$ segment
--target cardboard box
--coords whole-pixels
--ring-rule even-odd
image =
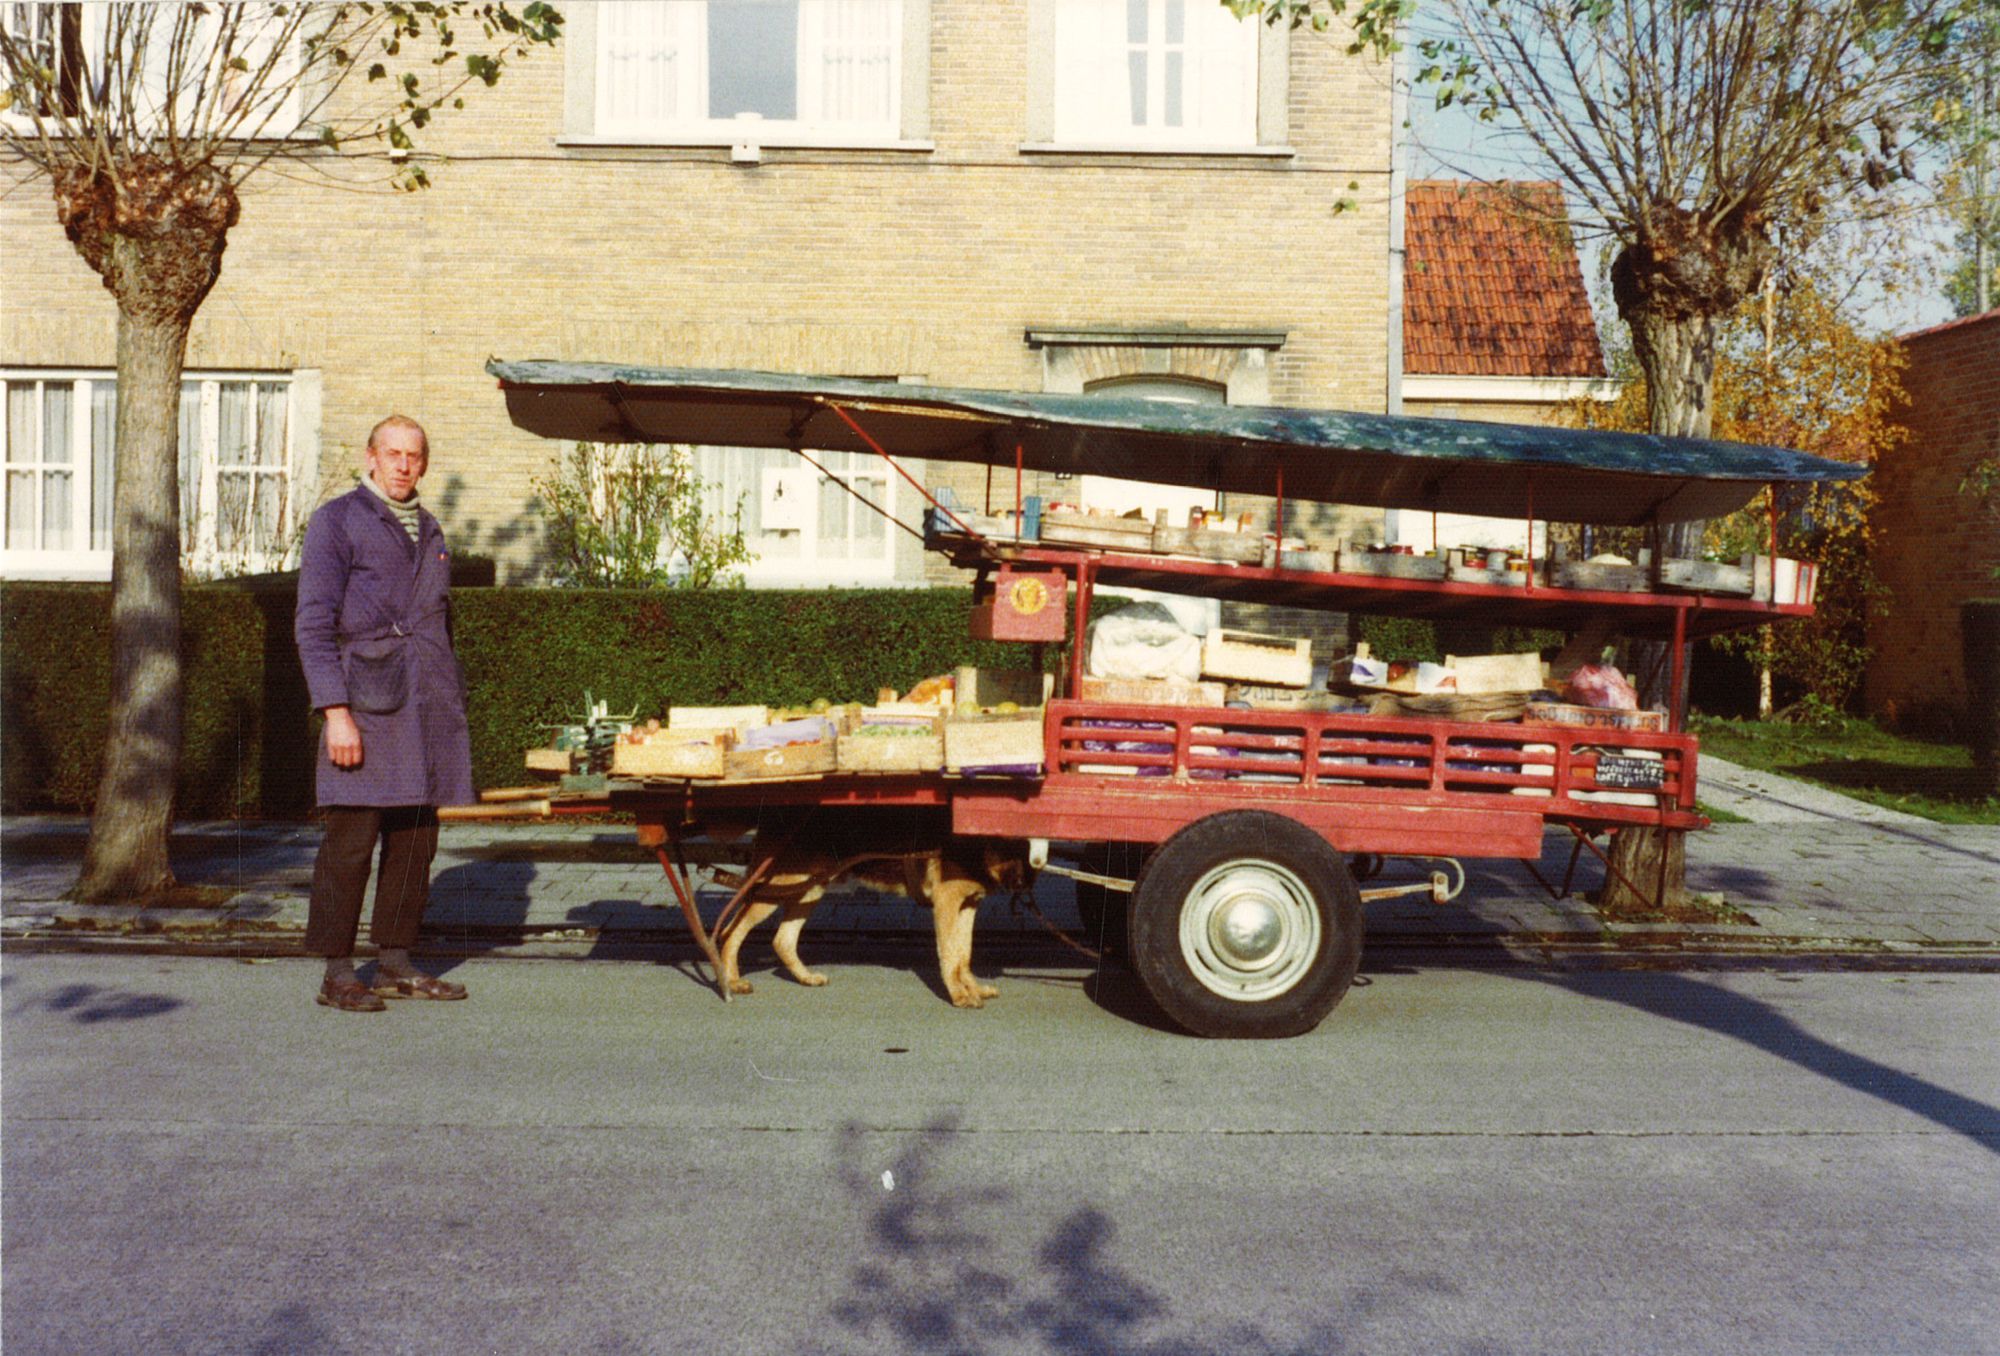
[[[732,780],[754,780],[823,774],[837,770],[837,749],[833,740],[758,749],[733,749],[726,755],[725,766],[727,777]]]
[[[612,776],[635,778],[712,779],[725,776],[727,753],[734,739],[733,729],[713,730],[665,730],[657,732],[645,742],[635,744],[622,741],[613,746],[610,771]]]
[[[1146,679],[1091,677],[1082,678],[1080,696],[1082,700],[1124,704],[1193,707],[1224,707],[1228,695],[1223,684],[1218,682],[1193,682],[1182,679]]]
[[[1202,646],[1202,677],[1293,688],[1308,687],[1311,681],[1311,643],[1309,639],[1293,639],[1218,628],[1205,637]]]
[[[946,722],[944,734],[945,767],[952,772],[986,767],[1042,765],[1044,752],[1042,712],[1036,711],[1018,716],[954,718]]]
[[[1513,692],[1533,692],[1545,685],[1543,664],[1537,652],[1465,656],[1448,655],[1445,663],[1457,676],[1456,691],[1462,694]]]

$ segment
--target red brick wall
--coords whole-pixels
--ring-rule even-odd
[[[1907,405],[1901,417],[1912,437],[1881,461],[1873,478],[1879,501],[1873,515],[1876,570],[1891,592],[1888,616],[1872,620],[1868,637],[1874,651],[1865,688],[1870,711],[1904,725],[1962,722],[1966,689],[1961,654],[1958,604],[1972,597],[2000,597],[2000,517],[1959,490],[1967,474],[1985,458],[2000,459],[2000,310],[1905,337]]]

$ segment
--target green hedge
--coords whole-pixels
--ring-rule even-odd
[[[704,593],[471,589],[452,594],[457,646],[467,672],[475,783],[485,787],[522,781],[521,751],[547,738],[544,726],[579,714],[586,688],[616,709],[658,715],[668,704],[800,703],[862,699],[968,662],[1003,668],[1027,664],[1026,648],[968,640],[968,590],[733,591]],[[195,586],[184,593],[185,735],[176,813],[180,817],[301,816],[310,810],[316,733],[292,641],[293,592],[283,578],[249,585]],[[109,592],[106,586],[10,583],[0,587],[1,809],[86,811],[92,802],[101,761],[109,688]]]

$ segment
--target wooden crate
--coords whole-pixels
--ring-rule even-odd
[[[1086,676],[1082,680],[1079,696],[1082,700],[1112,703],[1190,707],[1223,707],[1227,696],[1224,684],[1217,682],[1195,682],[1182,679],[1146,679]]]
[[[1555,587],[1567,589],[1621,592],[1645,592],[1650,585],[1645,570],[1638,565],[1601,562],[1564,560],[1554,563],[1552,580]]]
[[[1503,569],[1494,570],[1468,564],[1453,563],[1448,567],[1446,578],[1452,582],[1474,583],[1506,587],[1526,587],[1526,573]]]
[[[637,744],[621,742],[614,745],[610,770],[612,776],[635,778],[712,779],[725,776],[727,752],[733,739],[733,730],[675,730],[659,732],[646,742]]]
[[[1659,581],[1662,587],[1695,592],[1748,597],[1752,591],[1752,572],[1748,564],[1734,565],[1711,561],[1667,558],[1661,561]]]
[[[1152,549],[1155,553],[1188,556],[1207,560],[1256,565],[1262,557],[1262,533],[1156,526],[1152,533]]]
[[[1344,573],[1360,575],[1437,581],[1445,578],[1446,567],[1443,559],[1428,555],[1407,555],[1384,552],[1378,553],[1352,546],[1341,548],[1338,560],[1339,570]]]
[[[955,718],[946,722],[944,738],[945,767],[951,772],[984,767],[1042,765],[1044,752],[1042,712],[1017,716],[999,717]]]
[[[1202,673],[1203,677],[1294,688],[1310,686],[1311,678],[1311,643],[1309,639],[1293,639],[1217,628],[1204,638],[1202,649]]]
[[[1027,669],[981,669],[967,664],[956,669],[954,677],[954,700],[956,704],[972,703],[981,707],[992,707],[1004,702],[1012,702],[1023,708],[1042,706],[1047,701],[1054,675]]]
[[[566,774],[574,771],[575,757],[573,751],[542,747],[526,750],[525,764],[526,770],[540,772],[552,772]]]
[[[671,730],[686,729],[704,731],[733,728],[739,735],[749,728],[770,723],[770,710],[768,706],[741,705],[710,707],[682,706],[669,708],[667,728]]]
[[[787,745],[773,748],[729,750],[725,762],[726,776],[732,780],[752,780],[820,774],[835,771],[837,767],[836,741],[825,740],[816,743]]]
[[[1662,731],[1666,729],[1665,713],[1653,711],[1620,711],[1568,703],[1544,702],[1529,702],[1523,718],[1527,722],[1611,729]]]
[[[944,747],[942,734],[900,733],[888,735],[871,735],[855,732],[838,736],[836,758],[838,769],[843,772],[879,773],[936,771],[944,768]]]
[[[1147,554],[1152,554],[1155,528],[1150,521],[1140,518],[1058,512],[1043,514],[1040,537],[1043,542],[1091,546]]]

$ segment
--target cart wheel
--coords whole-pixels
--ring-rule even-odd
[[[1075,897],[1082,929],[1082,940],[1106,958],[1124,959],[1128,953],[1131,894],[1079,880],[1075,884]],[[1116,842],[1088,845],[1079,856],[1085,871],[1131,880],[1139,874],[1149,848],[1146,844]]]
[[[1386,860],[1382,854],[1372,853],[1359,853],[1348,859],[1350,871],[1356,881],[1370,880],[1380,875],[1385,868]]]
[[[1131,906],[1131,955],[1140,980],[1167,1016],[1196,1035],[1224,1038],[1272,1038],[1302,1034],[1315,1028],[1342,998],[1359,967],[1363,927],[1360,896],[1344,858],[1317,834],[1289,818],[1260,810],[1213,815],[1180,831],[1153,855],[1138,882]]]

